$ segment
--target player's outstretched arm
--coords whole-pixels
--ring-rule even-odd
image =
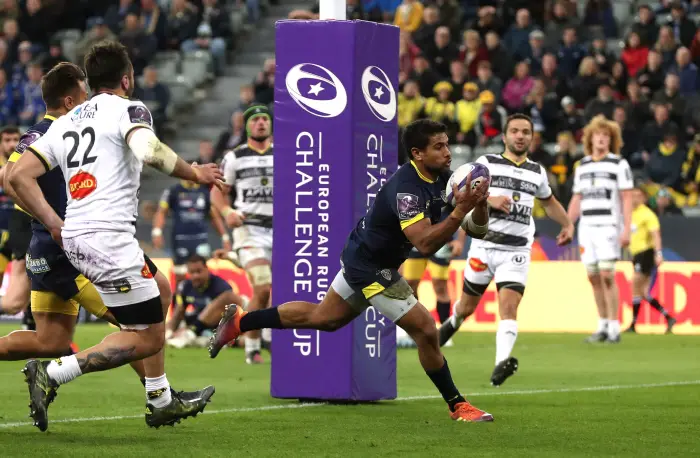
[[[572,224],[575,224],[578,219],[579,219],[580,215],[581,197],[581,193],[574,193],[570,201],[568,208],[567,215]]]
[[[47,172],[47,166],[34,154],[23,154],[14,166],[10,172],[9,181],[15,192],[27,210],[47,228],[55,239],[60,240],[60,232],[63,222],[59,216],[47,202],[39,186],[37,179]]]
[[[565,245],[571,242],[574,232],[574,226],[568,216],[566,211],[556,197],[552,195],[549,198],[540,200],[548,217],[558,223],[562,228],[557,238],[558,245]]]

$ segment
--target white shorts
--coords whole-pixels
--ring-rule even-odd
[[[332,288],[359,313],[372,306],[393,322],[397,322],[417,304],[417,300],[412,289],[406,280],[402,277],[396,282],[389,286],[384,290],[368,298],[360,291],[356,291],[347,281],[341,269],[336,276],[331,285]]]
[[[144,254],[133,234],[125,232],[110,232],[89,233],[74,237],[63,237],[64,250],[72,264],[89,280],[94,284],[107,307],[116,307],[137,304],[154,298],[160,295],[158,287],[151,272],[146,266]]]
[[[579,226],[578,231],[578,239],[582,263],[587,266],[597,266],[602,263],[612,266],[620,257],[621,250],[619,238],[620,236],[620,230],[614,226]]]
[[[241,265],[244,267],[250,262],[257,259],[264,259],[271,263],[272,257],[272,251],[273,229],[249,225],[244,225],[233,230],[233,249],[237,254]]]
[[[468,287],[467,282],[478,285],[488,285],[494,279],[500,287],[510,284],[519,284],[525,286],[527,281],[531,256],[530,251],[516,251],[500,250],[488,248],[473,247],[468,251],[467,264],[464,269],[465,287],[465,293]]]

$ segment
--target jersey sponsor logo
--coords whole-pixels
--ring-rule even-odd
[[[243,200],[248,203],[273,203],[273,188],[266,186],[262,186],[260,187],[246,188],[242,190]]]
[[[520,253],[514,255],[511,260],[513,264],[517,266],[521,266],[525,264],[527,261],[527,256],[524,254],[520,254]]]
[[[612,190],[603,188],[589,188],[582,190],[581,194],[583,199],[596,199],[607,200],[611,199],[612,195]]]
[[[484,262],[477,258],[469,258],[468,262],[471,269],[475,272],[481,272],[485,271],[488,267]]]
[[[386,122],[393,120],[396,115],[397,107],[396,94],[392,84],[387,75],[381,68],[374,66],[367,66],[363,72],[361,78],[361,85],[364,98],[372,114],[380,120]]]
[[[141,270],[141,274],[143,278],[147,278],[148,279],[153,278],[153,275],[150,270],[147,263],[146,262]]]
[[[532,208],[525,204],[521,204],[514,202],[511,206],[511,210],[509,214],[501,211],[491,210],[491,217],[501,220],[513,222],[525,225],[529,225],[531,223],[532,213]]]
[[[421,209],[419,203],[419,199],[416,195],[408,193],[397,193],[396,200],[397,198],[397,209],[400,219],[409,219],[421,213]]]
[[[133,105],[128,107],[127,112],[129,116],[130,122],[133,124],[143,124],[148,126],[152,126],[152,118],[150,113],[145,106],[137,105]]]
[[[491,181],[490,186],[505,189],[524,192],[528,194],[535,195],[537,190],[537,185],[529,181],[511,177],[495,175],[491,177]]]
[[[90,103],[86,103],[86,104],[79,106],[75,109],[71,115],[71,121],[75,122],[84,120],[89,119],[94,119],[97,109],[97,105],[91,105]]]
[[[31,258],[27,253],[26,260],[26,268],[30,270],[33,274],[37,274],[49,272],[51,269],[48,262],[45,258]]]
[[[335,74],[323,66],[311,63],[302,63],[291,68],[285,78],[286,89],[292,98],[304,111],[318,117],[327,118],[337,117],[346,109],[348,99],[346,90],[343,84]]]
[[[97,185],[96,178],[92,175],[84,171],[80,171],[69,180],[69,189],[71,197],[76,200],[80,200],[88,196],[95,190]]]
[[[27,147],[31,145],[39,139],[43,135],[39,132],[35,131],[27,131],[22,137],[14,150],[19,154],[23,154]]]
[[[131,291],[131,285],[127,278],[123,278],[112,281],[100,282],[99,286],[107,290],[111,290],[115,291],[119,293],[127,293]]]

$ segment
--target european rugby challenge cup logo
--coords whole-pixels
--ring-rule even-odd
[[[361,79],[361,85],[364,98],[371,112],[380,120],[384,122],[389,122],[393,120],[396,115],[397,105],[396,94],[387,74],[380,68],[375,66],[369,66],[363,72]]]
[[[289,94],[298,105],[307,112],[315,116],[326,118],[336,117],[344,111],[348,101],[346,89],[338,77],[325,67],[310,63],[302,63],[291,68],[285,78],[286,87]]]

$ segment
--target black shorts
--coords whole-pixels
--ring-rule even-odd
[[[67,257],[62,249],[51,237],[49,233],[36,231],[32,237],[28,248],[26,270],[30,279],[32,291],[44,291],[54,293],[66,301],[75,296],[79,291],[75,280],[80,274]]]
[[[160,296],[157,296],[151,299],[135,304],[117,307],[107,307],[118,323],[122,325],[148,325],[162,322],[165,318],[163,312]],[[144,253],[145,262],[151,273],[154,277],[158,271],[157,267],[148,256]]]
[[[638,272],[646,276],[650,276],[656,268],[655,257],[655,251],[652,249],[650,249],[639,253],[633,256],[632,261],[634,268],[635,272]]]
[[[10,235],[7,244],[12,256],[12,260],[21,260],[25,258],[32,236],[32,231],[31,224],[32,218],[26,213],[20,210],[15,209],[10,217],[9,228]]]
[[[186,264],[187,260],[193,255],[201,253],[206,258],[210,257],[211,252],[211,248],[207,239],[197,239],[193,240],[172,240],[172,244],[174,256],[173,261],[173,265],[177,266]]]

